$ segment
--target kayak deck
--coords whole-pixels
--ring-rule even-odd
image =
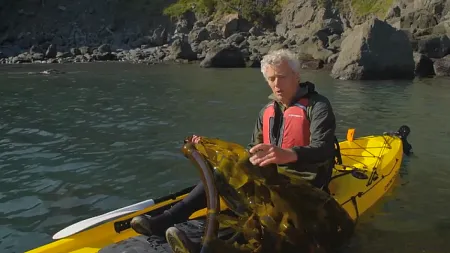
[[[384,135],[382,136],[369,136],[353,140],[352,142],[346,141],[340,143],[340,147],[342,159],[342,165],[336,165],[329,187],[331,192],[334,197],[350,215],[354,219],[363,213],[389,191],[400,168],[403,156],[403,150],[401,138]]]
[[[342,164],[336,165],[329,188],[332,195],[355,220],[382,197],[391,187],[400,167],[403,155],[401,139],[395,136],[382,135],[384,136],[370,136],[358,138],[350,142],[344,141],[339,143],[342,157]],[[165,240],[159,241],[148,241],[129,228],[129,220],[138,215],[146,213],[153,215],[160,213],[185,197],[190,189],[184,189],[173,197],[155,200],[155,205],[87,230],[63,239],[58,240],[27,252],[30,253],[45,253],[49,252],[56,253],[60,252],[89,253],[99,252],[104,253],[111,253],[123,246],[131,251],[116,251],[123,253],[140,251],[132,251],[132,246],[138,247],[143,243],[148,243],[147,252],[164,252]],[[192,219],[204,217],[207,213],[205,208],[194,213],[190,218]],[[159,251],[152,251],[150,246],[151,242],[156,243]],[[118,223],[126,224],[124,228],[117,230]],[[221,200],[221,209],[226,209],[225,203]]]

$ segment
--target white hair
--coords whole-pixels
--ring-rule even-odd
[[[266,75],[265,70],[268,65],[275,66],[279,66],[283,61],[287,61],[288,64],[293,71],[298,77],[300,74],[300,62],[296,54],[295,54],[291,51],[287,49],[280,49],[267,53],[269,54],[265,55],[261,61],[261,71],[266,79],[268,79]]]

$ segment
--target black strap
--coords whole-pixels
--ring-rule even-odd
[[[335,156],[336,160],[335,163],[341,165],[342,165],[342,157],[341,155],[339,141],[337,139],[336,135],[335,137],[335,142],[334,140],[335,146]]]

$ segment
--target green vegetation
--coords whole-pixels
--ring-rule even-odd
[[[380,18],[383,18],[392,4],[394,0],[351,0],[351,4],[352,8],[356,15],[361,16],[359,17],[365,16],[371,14],[373,14]]]
[[[362,18],[367,16],[371,14],[375,15],[380,18],[384,18],[385,15],[392,4],[394,0],[317,0],[318,5],[322,7],[326,7],[326,5],[331,3],[341,11],[341,12],[346,13],[353,11],[356,16]]]
[[[278,13],[286,0],[269,0],[266,4],[262,5],[253,0],[180,0],[165,9],[163,13],[171,17],[176,18],[181,16],[186,12],[190,10],[197,14],[213,15],[218,16],[229,13],[240,13],[245,18],[253,22],[259,22],[267,18],[271,18]]]

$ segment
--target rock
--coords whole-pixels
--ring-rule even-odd
[[[237,47],[228,44],[220,46],[217,46],[211,49],[207,54],[204,60],[200,64],[201,67],[208,68],[233,68],[246,67],[246,63],[243,56],[241,52]]]
[[[450,76],[450,55],[447,55],[446,57],[439,59],[435,60],[434,63],[434,69],[436,76]]]
[[[82,52],[77,48],[72,48],[71,47],[70,52],[72,55],[73,56],[77,56],[82,54]]]
[[[258,27],[253,26],[249,31],[250,34],[254,36],[259,36],[263,35],[263,34],[262,30]]]
[[[191,45],[187,42],[183,40],[179,39],[178,39],[174,41],[170,47],[169,52],[170,50],[169,59],[172,60],[180,59],[191,60],[196,60],[197,58],[197,54],[192,50]]]
[[[69,52],[58,52],[56,56],[56,58],[68,58],[72,56],[73,55]]]
[[[153,46],[161,46],[167,43],[167,39],[168,37],[167,32],[165,28],[161,26],[160,26],[153,31],[153,35],[150,37],[150,41]]]
[[[97,49],[99,51],[97,52],[102,54],[106,53],[110,53],[111,52],[111,48],[109,44],[104,44],[100,45]]]
[[[205,40],[209,40],[209,33],[207,29],[203,27],[199,28],[195,28],[189,33],[188,37],[188,41],[190,44],[196,42],[201,42]]]
[[[258,54],[252,54],[251,56],[250,54],[248,61],[246,62],[246,66],[252,68],[260,68],[261,66],[261,64],[262,56]]]
[[[324,61],[322,60],[313,59],[311,60],[302,60],[301,63],[301,68],[304,69],[311,69],[315,70],[323,68],[324,64]]]
[[[31,56],[34,61],[39,61],[44,59],[44,54],[42,53],[33,53],[32,56]]]
[[[224,16],[222,20],[223,25],[222,32],[224,37],[226,38],[233,34],[237,32],[248,32],[251,28],[252,27],[250,22],[245,19],[238,14],[230,14],[225,16]]]
[[[318,1],[314,0],[293,0],[287,2],[287,3],[277,17],[278,23],[276,27],[276,33],[287,38],[292,38],[306,36],[310,36],[322,30],[326,35],[337,34],[341,34],[348,25],[342,22],[346,21],[344,17],[340,15],[338,11],[336,11],[332,0],[322,0]]]
[[[440,23],[432,28],[432,33],[438,35],[445,35],[450,36],[450,20],[446,20],[441,22]],[[450,13],[449,14],[450,16]]]
[[[431,35],[429,36],[425,36],[421,38],[418,38],[418,47],[417,51],[420,53],[424,54],[431,58],[441,58],[450,53],[450,40],[447,35]]]
[[[83,55],[88,54],[92,54],[92,49],[86,46],[83,46],[79,48],[79,50],[82,56]]]
[[[343,41],[341,51],[331,71],[331,76],[334,78],[347,80],[352,79],[361,79],[365,80],[376,79],[410,79],[414,78],[414,70],[415,66],[412,47],[406,34],[394,28],[386,22],[381,21],[377,18],[373,18],[360,25],[356,26],[347,36]]]
[[[231,44],[232,43],[239,44],[243,42],[244,40],[245,42],[245,38],[242,34],[238,33],[236,33],[232,35],[227,38],[226,41]]]
[[[43,53],[42,47],[41,49],[39,46],[34,45],[32,46],[31,47],[29,51],[30,54],[39,53]]]
[[[56,45],[52,44],[51,43],[46,51],[45,56],[47,58],[55,58],[57,54],[57,50]]]
[[[385,18],[388,19],[390,19],[396,17],[400,17],[401,15],[401,8],[397,5],[395,6],[389,10]]]
[[[414,52],[415,70],[415,75],[419,77],[429,77],[435,75],[433,63],[433,61],[425,55],[420,53]]]
[[[421,10],[413,11],[409,13],[408,12],[405,16],[401,17],[400,22],[401,28],[408,28],[415,29],[419,28],[423,29],[425,28],[434,27],[438,22],[435,15],[434,15],[428,11],[423,9]]]
[[[210,39],[213,40],[219,39],[223,38],[222,33],[220,27],[220,25],[212,21],[206,25],[206,29],[208,30]]]
[[[106,48],[101,49],[103,50],[94,50],[94,51],[92,55],[93,56],[89,56],[89,59],[92,59],[96,61],[113,61],[117,59],[116,56],[116,54],[110,52],[104,51],[108,49]]]

